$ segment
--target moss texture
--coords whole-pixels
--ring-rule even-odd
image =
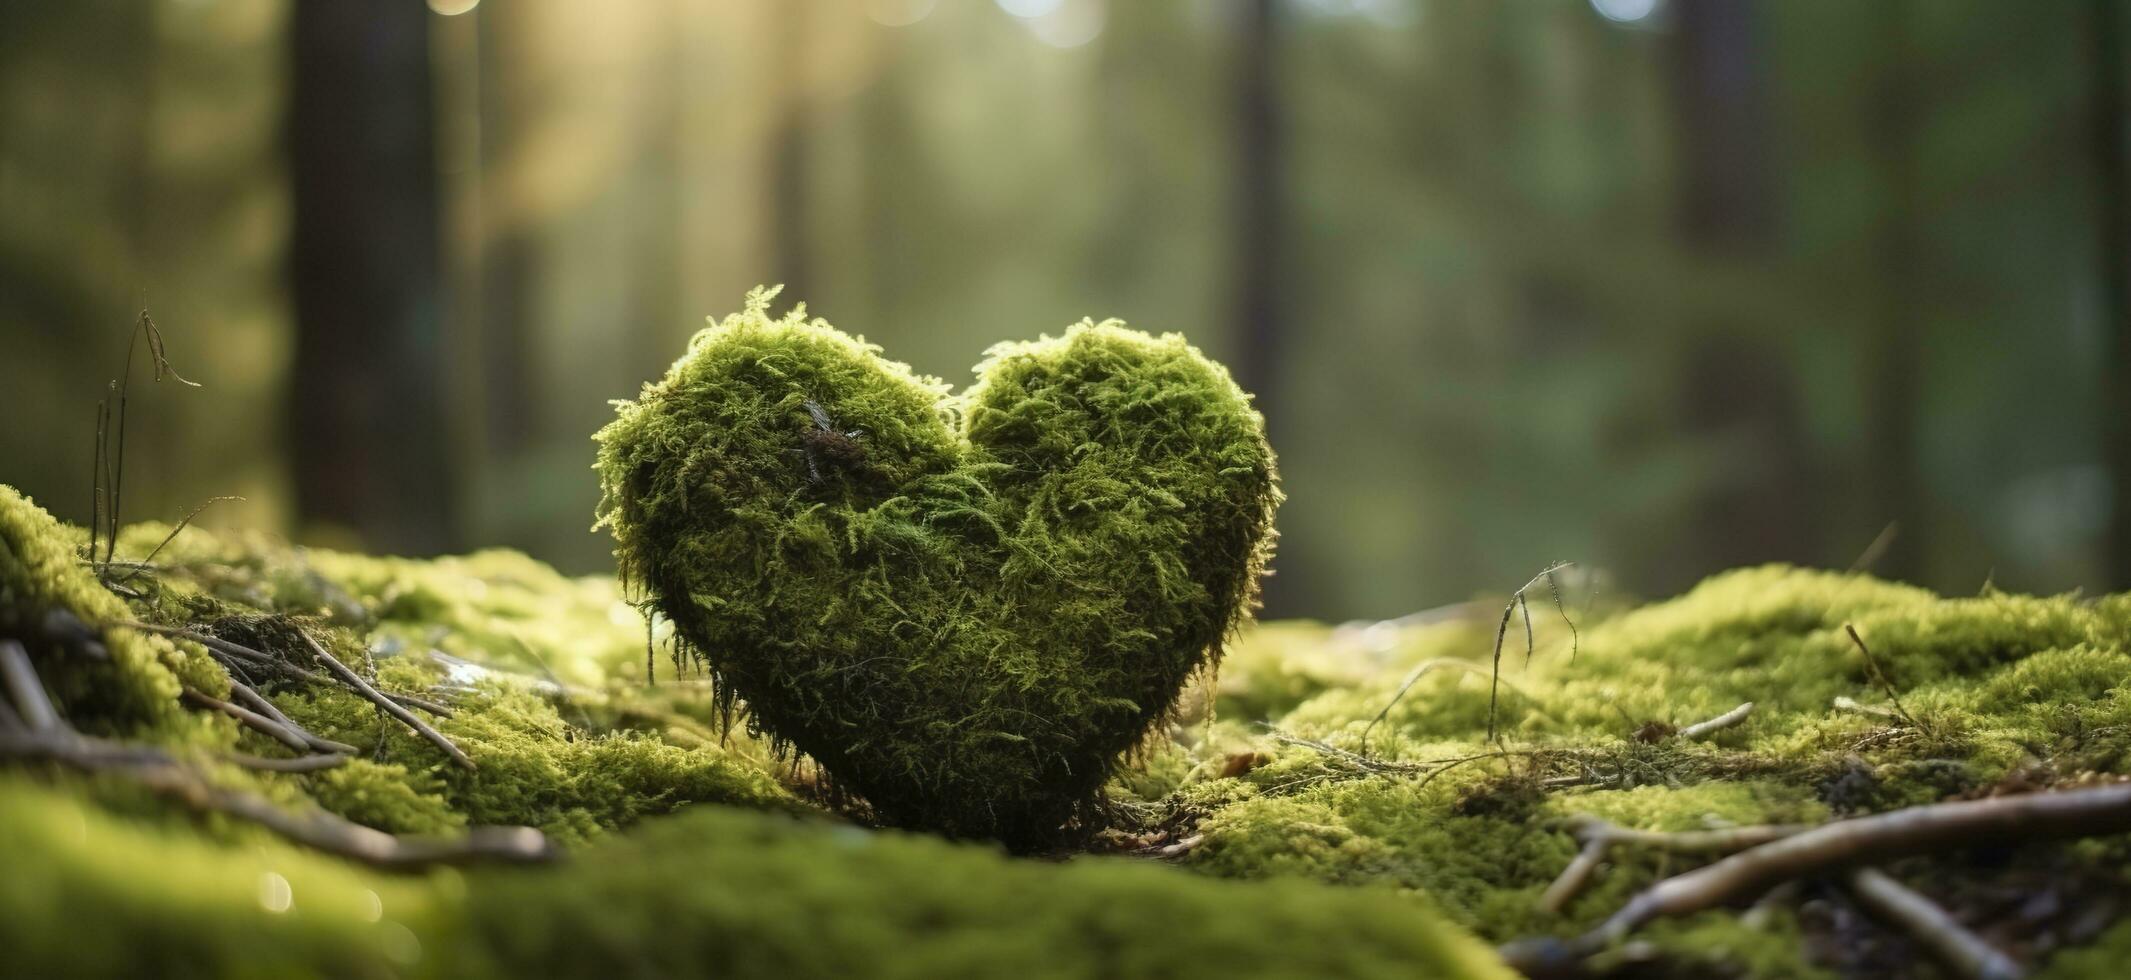
[[[1177,846],[1170,868],[1118,857],[1041,861],[833,820],[808,798],[809,780],[742,733],[718,737],[714,688],[698,676],[643,685],[644,625],[611,580],[571,579],[504,551],[428,562],[306,551],[256,537],[186,531],[120,599],[74,556],[85,537],[0,487],[0,634],[25,639],[63,714],[81,730],[166,746],[226,785],[393,831],[444,835],[481,822],[538,824],[573,846],[565,865],[385,876],[286,845],[241,822],[192,816],[110,777],[89,779],[12,764],[0,778],[0,946],[24,975],[375,976],[789,974],[1501,975],[1481,942],[1581,933],[1645,886],[1698,860],[1622,848],[1559,914],[1539,911],[1535,899],[1577,849],[1562,820],[1580,813],[1647,830],[1826,819],[1926,802],[2121,778],[2131,770],[2131,597],[1941,596],[1869,578],[1774,566],[1728,572],[1671,601],[1587,617],[1575,656],[1557,622],[1528,667],[1513,652],[1501,688],[1502,746],[1488,746],[1486,675],[1442,666],[1422,677],[1365,742],[1375,773],[1284,734],[1359,753],[1370,721],[1418,664],[1485,661],[1495,633],[1491,616],[1418,627],[1269,623],[1244,632],[1111,780],[1110,842]],[[2121,896],[2131,892],[2131,837],[1932,854],[1887,867],[2047,977],[2114,977],[2131,940]],[[227,676],[194,646],[111,626],[123,617],[203,622],[268,647],[290,622],[303,622],[384,687],[452,701],[458,715],[440,724],[481,766],[471,773],[337,689],[265,686],[305,726],[361,748],[360,761],[306,776],[247,772],[219,763],[225,753],[286,754],[285,748],[176,701],[180,687],[226,691]],[[1734,977],[1939,975],[1924,951],[1847,907],[1838,889],[1814,885],[1747,918],[1730,908],[1651,926],[1599,959],[1639,975]],[[1745,723],[1698,742],[1638,740],[1649,722],[1699,722],[1748,699],[1759,705]],[[84,661],[48,634],[53,609],[74,616],[113,656]],[[1910,718],[1902,719],[1843,626],[1867,639]],[[123,535],[120,556],[145,554],[169,529],[140,526]]]
[[[1340,629],[1275,623],[1232,648],[1218,686],[1219,722],[1175,732],[1187,776],[1166,803],[1202,839],[1185,866],[1228,878],[1290,877],[1421,890],[1448,914],[1492,940],[1582,933],[1658,878],[1695,866],[1695,859],[1617,848],[1604,871],[1559,915],[1538,910],[1537,898],[1578,849],[1564,818],[1585,813],[1638,829],[1679,830],[1773,822],[1807,822],[1957,798],[2131,775],[2131,597],[2030,597],[1995,592],[1955,599],[1864,577],[1773,566],[1724,573],[1679,598],[1586,623],[1573,658],[1566,629],[1546,641],[1528,668],[1506,660],[1499,716],[1508,737],[1498,751],[1485,744],[1489,685],[1485,673],[1442,667],[1425,674],[1365,743],[1376,763],[1425,767],[1412,775],[1358,773],[1332,754],[1271,738],[1266,727],[1352,752],[1364,749],[1363,733],[1413,667],[1443,657],[1485,661],[1496,624],[1482,617],[1421,628]],[[1953,853],[1900,868],[1965,915],[2006,889],[2051,890],[2050,901],[2088,910],[2088,921],[1971,920],[2056,975],[2105,976],[2098,954],[2054,951],[2092,941],[2112,915],[2106,896],[2131,885],[2131,840],[2108,838],[2022,849],[2014,867],[2076,866],[2095,877],[2075,886],[2043,877],[2009,884],[2004,855]],[[1655,927],[1643,934],[1687,975],[1802,976],[1833,968],[1812,952],[1850,942],[1781,908],[1753,929],[1728,912]],[[1695,743],[1638,740],[1648,721],[1688,725],[1750,700],[1758,705],[1745,723]],[[1843,628],[1850,623],[1867,641],[1915,724],[1902,720]],[[1931,960],[1914,946],[1898,957],[1910,976],[1936,976]],[[1500,752],[1438,773],[1424,764]],[[1222,777],[1222,763],[1248,753],[1248,771]],[[1545,787],[1551,778],[1583,778],[1584,785]],[[1846,697],[1881,715],[1837,708]]]
[[[562,867],[524,871],[443,869],[420,876],[381,876],[270,841],[213,842],[180,825],[116,819],[64,792],[0,775],[0,838],[9,841],[9,871],[0,877],[0,927],[9,971],[25,976],[358,977],[991,977],[1435,977],[1456,980],[1511,977],[1489,949],[1433,914],[1426,903],[1371,890],[1347,891],[1299,881],[1257,887],[1210,881],[1123,859],[1088,859],[1065,864],[1017,861],[975,846],[713,807],[670,818],[645,832],[595,845]]]
[[[0,634],[22,638],[65,719],[79,731],[159,744],[213,770],[221,783],[300,807],[310,804],[389,833],[436,834],[479,824],[530,824],[569,844],[686,803],[713,801],[789,811],[800,806],[757,746],[667,735],[664,724],[641,730],[597,722],[631,710],[688,724],[689,694],[679,691],[650,710],[641,693],[577,687],[582,704],[548,678],[560,674],[594,682],[642,653],[639,625],[607,581],[570,581],[521,556],[498,552],[430,563],[303,551],[258,538],[234,544],[191,529],[159,557],[157,571],[124,581],[130,601],[105,588],[77,552],[85,536],[56,522],[12,488],[0,486]],[[477,763],[474,771],[452,766],[439,750],[343,687],[282,684],[262,677],[260,686],[288,716],[317,735],[356,746],[361,756],[338,768],[305,774],[249,773],[218,764],[226,752],[287,756],[287,748],[218,714],[186,709],[178,698],[182,688],[227,698],[230,676],[196,644],[118,626],[132,620],[195,625],[300,663],[305,655],[290,630],[300,624],[368,672],[381,689],[452,701],[453,715],[434,723]],[[110,657],[96,661],[71,650],[41,626],[55,610],[82,624]],[[145,554],[169,529],[140,525],[122,535],[121,554]],[[440,644],[478,661],[466,663],[431,655]],[[506,673],[545,664],[543,674]]]
[[[1118,757],[1167,715],[1186,680],[1216,662],[1221,642],[1247,616],[1268,551],[1278,490],[1260,418],[1224,371],[1176,336],[1151,337],[1112,323],[1081,323],[1057,338],[994,348],[963,395],[879,356],[879,350],[797,310],[773,319],[759,290],[743,311],[698,334],[684,357],[598,436],[603,525],[613,528],[625,579],[642,587],[728,695],[745,702],[749,726],[807,753],[887,823],[1028,845],[1053,840],[1062,825],[1088,816]]]

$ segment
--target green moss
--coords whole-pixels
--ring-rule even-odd
[[[1647,933],[1647,938],[1673,953],[1673,961],[1683,976],[1712,977],[1785,978],[1789,980],[1830,980],[1839,974],[1806,961],[1798,917],[1787,909],[1775,908],[1764,913],[1762,921],[1749,926],[1736,915],[1722,912],[1706,912],[1677,921],[1656,923]]]
[[[1535,900],[1577,849],[1563,822],[1576,813],[1658,831],[1824,819],[1995,791],[2131,775],[2131,597],[1939,596],[1874,579],[1773,566],[1726,573],[1673,600],[1587,621],[1573,659],[1563,630],[1545,628],[1530,666],[1512,650],[1501,690],[1502,745],[1487,745],[1487,676],[1437,666],[1362,740],[1364,729],[1415,667],[1447,658],[1485,664],[1493,620],[1360,628],[1271,623],[1228,643],[1221,676],[1186,692],[1173,718],[1105,772],[1126,830],[1194,840],[1175,868],[1138,868],[1118,859],[1023,863],[977,848],[738,811],[803,809],[762,743],[714,731],[720,688],[698,676],[642,685],[643,624],[614,581],[568,579],[510,552],[426,562],[293,549],[267,538],[186,532],[121,601],[72,556],[85,537],[0,489],[0,632],[24,634],[68,719],[87,730],[166,745],[224,784],[402,833],[450,833],[470,823],[533,823],[574,844],[574,861],[556,868],[387,879],[290,848],[235,820],[192,818],[119,779],[0,774],[0,824],[11,872],[0,876],[0,942],[33,974],[139,973],[149,961],[237,975],[854,972],[1424,973],[1443,958],[1487,960],[1441,919],[1492,940],[1583,932],[1640,889],[1701,859],[1619,848],[1560,914],[1539,911]],[[285,654],[293,615],[383,687],[452,701],[456,716],[436,723],[480,763],[471,773],[345,690],[268,686],[275,703],[315,731],[359,746],[361,761],[306,776],[249,774],[213,761],[226,750],[285,755],[285,748],[175,701],[181,683],[218,691],[220,669],[191,647],[108,627],[118,617],[204,619]],[[815,485],[801,456],[781,456],[781,485],[814,510],[791,518],[792,540],[748,557],[787,593],[763,613],[827,601],[789,575],[837,575],[855,547],[945,549],[976,563],[967,582],[1007,578],[962,550],[996,512],[1005,474],[966,481],[972,512],[896,530],[872,473],[832,469]],[[1752,929],[1725,909],[1639,931],[1672,975],[1807,976],[1829,938],[1777,905]],[[1974,907],[2004,885],[1987,853],[1917,858],[1902,869],[1953,907]],[[2091,868],[2097,889],[2131,872],[2131,836],[2023,848],[2012,866]],[[33,627],[53,607],[71,611],[119,656],[83,662]],[[2043,966],[2049,976],[2109,976],[2130,938],[2120,925],[2090,950],[2061,952]],[[1748,721],[1702,742],[1637,740],[1644,722],[1699,722],[1752,699]],[[856,597],[790,621],[795,638],[872,622]],[[1838,696],[1899,715],[1843,628],[1863,634],[1914,720],[1836,708]],[[267,871],[291,883],[293,911],[268,913],[257,891]],[[1036,689],[1000,703],[1056,707],[1073,697]],[[130,529],[120,553],[143,554],[164,529]],[[862,576],[849,596],[908,598]],[[382,923],[327,910],[370,907],[378,894]],[[1005,648],[999,662],[1029,669],[1026,649]],[[80,922],[125,941],[86,942]],[[1339,754],[1366,750],[1376,773]],[[850,676],[881,686],[875,663]],[[748,328],[782,338],[792,324]]]
[[[296,692],[283,699],[283,710],[309,730],[378,755],[389,764],[375,769],[334,770],[315,778],[329,784],[316,795],[321,805],[384,830],[413,831],[431,828],[429,813],[441,807],[459,824],[521,824],[540,828],[567,845],[691,802],[718,802],[790,810],[799,804],[767,771],[714,745],[680,746],[641,733],[594,734],[574,729],[545,698],[504,684],[493,684],[461,700],[453,718],[434,720],[435,727],[476,761],[472,772],[450,764],[439,750],[397,721],[380,715],[370,704],[338,688]],[[408,791],[424,798],[418,803],[401,799]]]
[[[1634,892],[1700,859],[1618,848],[1583,892],[1558,915],[1538,911],[1535,900],[1576,851],[1563,818],[1585,813],[1638,829],[1677,830],[1773,822],[1811,822],[1983,792],[2001,779],[2039,786],[2084,772],[2131,773],[2131,641],[2121,596],[2094,601],[2002,595],[1954,600],[1868,578],[1773,566],[1721,574],[1679,598],[1587,623],[1573,659],[1566,635],[1546,637],[1528,668],[1517,651],[1506,662],[1499,710],[1508,741],[1486,756],[1487,676],[1444,666],[1421,678],[1369,736],[1366,751],[1379,765],[1415,767],[1413,775],[1368,774],[1304,745],[1256,741],[1270,756],[1240,778],[1187,783],[1169,801],[1176,812],[1200,815],[1187,867],[1210,875],[1400,886],[1432,895],[1447,914],[1492,940],[1582,933],[1616,909]],[[1363,732],[1415,666],[1449,656],[1485,665],[1494,623],[1467,619],[1423,628],[1315,629],[1292,623],[1247,635],[1230,653],[1220,696],[1227,711],[1264,714],[1275,729],[1361,752]],[[1642,935],[1689,972],[1754,976],[1810,975],[1794,924],[1754,931],[1719,913],[1651,929]],[[1746,722],[1699,743],[1636,740],[1645,722],[1700,722],[1749,699],[1758,705]],[[1854,623],[1892,680],[1906,710],[1925,726],[1835,708],[1839,696],[1892,712],[1891,703],[1842,627]],[[2120,838],[2053,846],[2113,868],[2126,862]],[[1945,856],[1945,880],[1987,886],[1992,871]],[[1204,768],[1235,747],[1215,736],[1187,750]],[[1435,775],[1431,762],[1473,759]],[[1558,776],[1580,782],[1556,789],[1541,782]]]
[[[434,774],[411,772],[405,766],[357,759],[305,779],[305,789],[320,807],[361,824],[391,833],[443,837],[466,828],[467,815],[450,807]]]
[[[2131,919],[2111,927],[2094,943],[2084,948],[2066,950],[2049,959],[2042,969],[2033,974],[2036,980],[2115,980],[2123,975],[2124,964],[2131,961]]]
[[[798,309],[779,320],[765,312],[772,293],[756,292],[744,311],[697,335],[685,356],[598,436],[602,525],[613,528],[625,578],[641,585],[730,696],[745,699],[750,724],[806,752],[888,823],[1026,843],[1045,841],[1094,801],[1120,753],[1139,742],[1247,613],[1269,550],[1277,489],[1259,416],[1224,372],[1175,335],[1154,338],[1111,323],[1075,325],[1060,338],[995,347],[961,397]]]
[[[59,707],[78,728],[86,732],[170,742],[210,738],[209,730],[177,704],[181,686],[191,686],[209,693],[225,693],[228,685],[221,669],[196,648],[112,626],[133,616],[122,600],[101,585],[82,556],[86,535],[61,525],[13,488],[0,484],[0,635],[22,639]],[[47,618],[59,612],[81,625],[108,656],[99,660],[79,654],[48,635]]]
[[[441,870],[414,878],[378,875],[273,842],[215,844],[176,826],[115,819],[71,796],[13,778],[0,778],[0,838],[10,841],[11,866],[0,878],[0,934],[11,970],[30,976],[393,976],[483,977],[788,976],[1273,977],[1306,976],[1508,978],[1491,951],[1431,913],[1427,902],[1376,890],[1343,891],[1305,883],[1253,886],[1207,881],[1170,869],[1112,859],[1040,864],[931,839],[706,807],[598,846],[565,866],[528,870]]]
[[[561,717],[551,679],[559,672],[582,681],[600,682],[623,656],[639,663],[641,635],[610,581],[566,579],[522,556],[504,552],[425,562],[303,551],[254,535],[235,543],[193,528],[159,556],[157,571],[128,580],[131,603],[103,587],[76,551],[85,540],[6,487],[0,489],[0,635],[23,636],[60,710],[78,730],[162,744],[208,770],[219,783],[300,809],[312,805],[387,832],[444,835],[474,824],[532,825],[569,844],[691,802],[721,802],[788,810],[800,806],[747,744],[673,743],[653,732],[588,730]],[[182,687],[225,696],[229,676],[196,645],[112,625],[130,620],[205,618],[221,636],[303,663],[308,657],[290,616],[301,614],[303,626],[385,690],[455,700],[454,716],[434,723],[477,762],[473,772],[453,766],[439,749],[342,686],[267,685],[281,710],[315,734],[359,747],[364,757],[337,768],[306,774],[247,773],[216,761],[227,750],[277,757],[287,748],[218,714],[187,709],[177,698]],[[111,656],[100,662],[41,639],[41,622],[56,608],[82,620]],[[440,646],[503,670],[553,666],[535,677],[485,671],[454,681],[427,652]],[[146,554],[168,530],[130,527],[121,535],[121,554]],[[647,704],[645,692],[576,688],[605,712],[612,702]]]

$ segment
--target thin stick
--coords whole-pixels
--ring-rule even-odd
[[[1509,605],[1505,607],[1494,644],[1486,741],[1490,743],[1496,743],[1496,725],[1501,655],[1503,642],[1517,601],[1513,598]]]
[[[1728,712],[1702,722],[1683,727],[1677,732],[1676,737],[1695,741],[1720,730],[1734,726],[1744,721],[1755,709],[1755,702],[1750,701],[1741,704]]]
[[[1903,705],[1894,686],[1877,659],[1852,625],[1845,623],[1844,629],[1863,655],[1870,674],[1890,699],[1895,709],[1907,723],[1928,735],[1930,731],[1929,727],[1918,721]]]
[[[249,647],[190,629],[137,622],[126,621],[118,624],[127,628],[174,637],[199,644],[226,661],[232,660],[278,672],[292,679],[307,683],[324,685],[335,683],[326,676]],[[384,696],[399,704],[425,711],[440,718],[452,718],[455,712],[447,706],[418,696],[398,693],[385,693]]]
[[[1660,882],[1648,888],[1581,941],[1596,949],[1656,918],[1690,914],[1763,889],[1779,881],[1816,874],[1832,868],[1926,853],[1979,841],[2034,840],[2131,832],[2131,781],[2095,787],[1926,805],[1826,824],[1733,855],[1708,866]]]
[[[1589,815],[1581,815],[1570,819],[1570,832],[1586,846],[1541,896],[1540,907],[1549,912],[1558,912],[1579,892],[1613,845],[1641,846],[1670,853],[1727,854],[1779,840],[1810,829],[1803,825],[1764,825],[1703,831],[1663,832],[1625,828]]]
[[[281,672],[296,679],[320,685],[331,682],[325,676],[241,644],[190,629],[131,621],[124,621],[117,624],[130,629],[174,637],[196,643],[216,653],[257,666]]]
[[[224,760],[244,768],[255,770],[288,773],[305,773],[335,768],[346,763],[351,756],[337,753],[312,754],[291,758],[272,758],[233,753],[222,756]]]
[[[1899,521],[1894,521],[1887,524],[1868,544],[1846,570],[1851,573],[1868,570],[1880,560],[1898,535]]]
[[[420,710],[440,718],[447,719],[454,717],[455,712],[447,706],[437,702],[411,695],[389,692],[385,692],[385,696],[404,706]]]
[[[24,646],[14,639],[0,639],[0,679],[11,694],[22,724],[32,731],[43,731],[57,728],[61,724],[57,712],[45,691]]]
[[[1535,650],[1535,642],[1528,601],[1521,592],[1516,596],[1515,601],[1521,613],[1527,642],[1527,648],[1524,666],[1528,668]]]
[[[97,405],[97,411],[92,449],[92,507],[90,528],[91,534],[87,551],[87,560],[93,563],[96,557],[103,519],[103,475],[107,402],[99,398]]]
[[[1892,721],[1905,721],[1900,713],[1890,709],[1866,705],[1846,696],[1836,696],[1830,704],[1833,710],[1855,713]]]
[[[334,657],[306,631],[298,630],[298,634],[322,664],[354,690],[443,750],[458,764],[469,771],[477,769],[473,761],[454,743],[398,703],[380,693],[358,674]]]
[[[245,501],[245,497],[226,495],[211,497],[197,506],[176,524],[161,542],[144,557],[136,563],[131,563],[134,567],[130,574],[119,580],[119,584],[124,584],[153,567],[148,564],[166,547],[202,512],[210,506],[218,502],[229,501]]]
[[[1540,897],[1538,907],[1549,913],[1558,913],[1579,892],[1603,861],[1609,849],[1609,840],[1595,838],[1586,842],[1583,848]]]
[[[1453,658],[1433,658],[1416,665],[1381,711],[1365,727],[1360,737],[1360,753],[1366,756],[1368,738],[1375,727],[1386,719],[1389,712],[1424,675],[1437,668],[1446,667],[1462,669],[1477,673],[1487,673],[1486,669],[1479,664]],[[1522,691],[1513,685],[1513,690]]]
[[[352,755],[360,751],[357,747],[317,736],[289,718],[262,695],[240,681],[231,678],[232,694],[234,698],[279,723],[300,737],[307,743],[310,750],[323,753],[339,753]]]
[[[389,870],[415,870],[442,864],[459,864],[483,861],[539,862],[553,859],[558,852],[540,831],[527,827],[487,827],[471,829],[464,838],[443,840],[402,838],[363,826],[319,810],[296,815],[261,797],[214,786],[198,773],[157,749],[104,741],[59,730],[27,736],[0,734],[0,756],[56,762],[85,772],[123,770],[138,784],[194,810],[223,814],[254,822],[296,843]]]
[[[1948,967],[1958,975],[1973,980],[2015,980],[2025,974],[2016,962],[1964,927],[1938,905],[1874,868],[1860,868],[1848,875],[1847,884],[1862,905],[1881,918],[1897,925],[1933,952]]]
[[[225,714],[250,727],[277,740],[299,752],[309,752],[311,748],[309,742],[290,728],[254,711],[213,697],[188,687],[181,692],[181,698],[188,703]]]
[[[249,686],[232,678],[231,687],[232,699],[286,727],[294,731],[301,731],[301,727],[291,720],[267,699]]]

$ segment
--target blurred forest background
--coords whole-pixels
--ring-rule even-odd
[[[93,406],[120,365],[136,310],[150,308],[195,390],[134,380],[124,517],[175,519],[212,494],[244,495],[201,516],[210,527],[262,526],[321,543],[417,554],[512,544],[578,573],[609,570],[607,539],[587,532],[596,493],[589,436],[703,324],[761,282],[957,385],[990,341],[1035,337],[1089,315],[1188,334],[1260,396],[1290,492],[1270,614],[1381,617],[1516,585],[1556,557],[1604,567],[1619,590],[1661,595],[1724,566],[1778,559],[1874,570],[1951,591],[2131,588],[2131,329],[2126,323],[2125,2],[2101,0],[768,0],[278,2],[274,0],[83,1],[0,5],[0,476],[74,522],[88,518]]]

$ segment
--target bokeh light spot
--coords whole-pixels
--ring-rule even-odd
[[[288,911],[292,904],[293,897],[292,888],[287,879],[278,873],[269,871],[262,874],[259,880],[258,900],[262,908],[271,913],[279,914]]]
[[[937,5],[937,0],[868,0],[867,7],[869,18],[883,26],[900,27],[914,24],[931,14]]]
[[[1041,42],[1055,48],[1072,48],[1087,44],[1099,36],[1107,21],[1107,9],[1104,0],[1063,0],[1047,13],[1024,22],[1031,33]]]
[[[1590,0],[1592,8],[1602,17],[1613,22],[1627,24],[1637,23],[1646,20],[1655,14],[1662,5],[1663,0]]]
[[[1027,20],[1046,17],[1065,5],[1065,0],[995,0],[998,6],[1010,15]]]

